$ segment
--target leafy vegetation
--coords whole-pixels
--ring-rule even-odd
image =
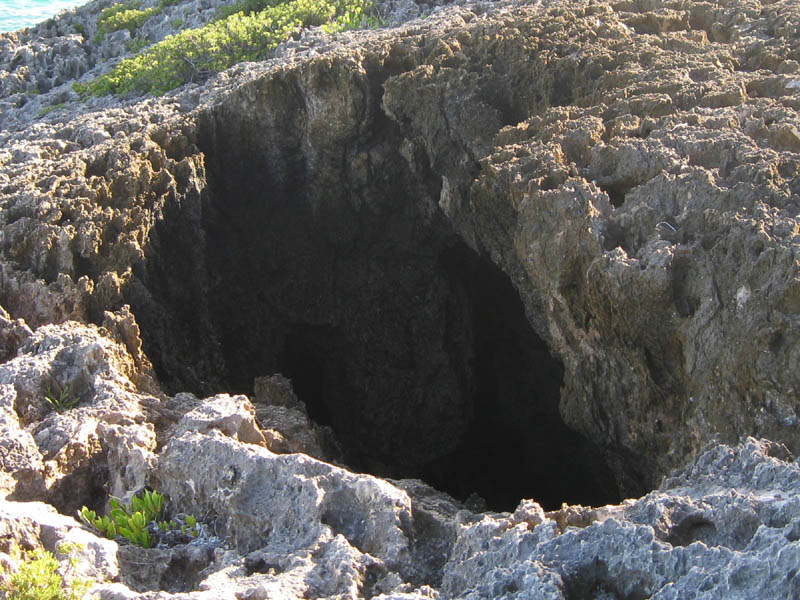
[[[177,4],[182,0],[160,0],[157,6],[140,10],[141,0],[132,0],[127,2],[117,3],[102,10],[98,20],[98,30],[94,39],[95,43],[99,43],[105,34],[127,28],[132,35],[140,27],[151,17],[160,13],[167,7]]]
[[[197,518],[190,514],[185,516],[184,523],[179,525],[175,520],[165,521],[159,521],[157,524],[159,532],[167,532],[171,530],[179,530],[184,535],[188,535],[195,538],[199,531],[197,524]]]
[[[126,48],[129,52],[135,53],[138,52],[147,46],[150,45],[150,41],[146,38],[142,37],[135,37],[127,43]]]
[[[85,596],[92,584],[91,580],[74,577],[68,583],[58,572],[59,562],[52,553],[38,549],[23,554],[17,545],[13,545],[11,552],[12,558],[16,561],[23,561],[18,570],[12,574],[7,584],[0,588],[4,592],[6,600],[80,600]],[[79,548],[76,544],[62,543],[58,549],[58,553],[69,557],[69,570],[74,571],[77,565],[75,554]]]
[[[51,408],[56,412],[60,413],[75,407],[79,401],[79,397],[71,395],[71,390],[69,385],[61,387],[56,385],[47,387],[45,395],[45,399]],[[54,110],[60,107],[57,105],[49,108]],[[53,389],[55,386],[55,392]]]
[[[132,498],[130,507],[126,507],[120,503],[118,499],[111,497],[110,502],[112,509],[109,516],[98,517],[97,513],[84,506],[79,513],[80,519],[87,525],[110,539],[120,536],[135,544],[148,549],[153,545],[155,532],[166,532],[179,529],[182,534],[195,537],[199,531],[196,518],[192,515],[187,515],[184,519],[184,523],[180,525],[174,520],[166,521],[160,520],[163,515],[164,507],[164,496],[156,491],[145,491],[140,495],[136,495]]]
[[[141,0],[128,0],[127,2],[117,3],[103,9],[100,13],[98,23],[101,24],[111,18],[118,14],[128,10],[141,8]]]
[[[98,21],[98,30],[95,38],[95,42],[99,42],[105,34],[123,29],[127,29],[132,34],[150,18],[161,11],[157,6],[142,10],[138,9],[139,2],[132,4],[116,4],[103,10]]]
[[[217,9],[217,15],[221,18],[225,18],[234,14],[240,13],[249,14],[256,13],[269,7],[273,7],[280,4],[283,0],[240,0],[224,6]]]
[[[264,59],[276,47],[296,32],[306,27],[321,26],[329,33],[346,29],[376,25],[377,21],[369,16],[372,9],[372,0],[294,0],[280,4],[273,0],[244,0],[236,5],[238,11],[198,29],[183,31],[168,37],[137,55],[121,61],[115,68],[87,84],[76,83],[73,87],[79,94],[100,96],[115,93],[147,92],[160,95],[187,82],[200,80],[242,61]]]
[[[41,118],[54,111],[65,107],[65,103],[59,103],[54,105],[43,107],[39,112],[38,116]],[[48,398],[48,404],[49,402],[52,408],[53,405]],[[46,397],[47,399],[47,394]]]

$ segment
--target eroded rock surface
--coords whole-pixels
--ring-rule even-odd
[[[68,89],[74,78],[103,72],[125,44],[109,39],[95,49],[75,31],[76,18],[91,23],[106,2],[97,2],[29,32],[2,37],[0,149],[0,486],[10,502],[45,501],[69,516],[84,503],[102,512],[108,493],[127,498],[148,484],[168,494],[176,512],[195,512],[205,525],[200,540],[138,557],[160,567],[147,574],[108,569],[97,575],[102,598],[165,597],[183,590],[198,598],[343,597],[425,598],[792,597],[799,594],[797,546],[800,358],[800,9],[795,1],[664,2],[459,3],[394,28],[326,36],[316,31],[284,45],[269,62],[242,65],[159,98],[103,98],[81,105]],[[169,11],[198,7],[197,19],[220,3],[183,2]],[[47,395],[76,401],[68,411],[52,411]],[[122,566],[139,561],[127,546],[119,555]],[[146,33],[156,40],[167,31],[154,21]],[[39,117],[40,108],[59,101],[64,107]],[[2,539],[22,538],[13,527]]]

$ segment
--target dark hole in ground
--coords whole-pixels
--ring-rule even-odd
[[[254,124],[269,121],[255,106],[249,115],[223,109],[201,121],[200,150],[205,154],[207,185],[203,193],[169,204],[151,239],[147,262],[139,267],[126,295],[142,328],[145,347],[163,382],[173,391],[251,393],[254,377],[280,372],[289,377],[314,419],[333,428],[353,469],[390,477],[418,477],[458,498],[478,493],[492,509],[513,510],[521,498],[534,498],[550,509],[563,503],[601,504],[618,500],[615,483],[598,450],[563,424],[557,408],[564,369],[529,325],[521,300],[507,276],[460,240],[437,205],[442,178],[431,171],[426,157],[404,150],[401,131],[375,110],[369,131],[326,146],[290,119],[263,129]]]
[[[618,208],[624,204],[625,200],[625,195],[631,190],[631,186],[623,184],[610,184],[606,185],[600,185],[601,189],[607,194],[613,207]]]
[[[712,522],[700,515],[693,515],[685,519],[672,529],[669,534],[666,541],[674,546],[687,546],[697,541],[701,541],[707,545],[712,546],[718,545],[718,535],[716,527]]]

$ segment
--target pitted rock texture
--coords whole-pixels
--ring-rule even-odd
[[[695,598],[791,597],[798,593],[800,583],[794,570],[784,571],[786,565],[797,565],[799,558],[795,532],[798,467],[795,461],[785,461],[786,449],[775,444],[751,439],[735,448],[718,445],[700,454],[696,461],[652,493],[619,506],[583,511],[568,509],[546,515],[523,503],[513,515],[489,516],[461,526],[441,587],[446,597],[473,598]]]
[[[749,433],[779,440],[798,451],[796,420],[798,275],[796,262],[800,80],[793,3],[666,4],[650,9],[627,3],[482,6],[444,10],[439,18],[388,32],[354,33],[322,55],[243,67],[169,98],[78,116],[67,124],[40,123],[23,134],[7,134],[3,159],[2,305],[30,326],[70,319],[96,322],[103,311],[131,303],[142,327],[147,352],[166,383],[198,392],[247,390],[254,377],[286,369],[294,351],[316,364],[328,388],[357,404],[338,420],[364,419],[374,395],[388,396],[368,379],[384,368],[401,412],[426,377],[440,387],[439,399],[419,405],[448,432],[444,444],[425,449],[432,437],[415,440],[405,452],[416,464],[428,464],[468,431],[476,404],[459,404],[481,383],[468,373],[478,349],[434,329],[445,320],[481,319],[442,305],[459,284],[408,277],[390,261],[393,256],[419,271],[426,274],[462,243],[507,276],[541,345],[565,368],[557,407],[567,426],[600,447],[623,495],[643,492],[714,436],[730,443]],[[376,352],[357,358],[358,330],[390,354],[376,372]],[[416,297],[442,306],[413,318],[390,303],[408,307]],[[379,332],[393,312],[411,325],[409,342],[400,338],[401,324]],[[352,437],[362,439],[378,428],[381,411],[374,411]],[[369,274],[369,255],[375,255],[385,283]],[[457,334],[489,342],[476,324]],[[427,246],[430,259],[406,253]],[[265,316],[256,295],[275,308]],[[353,363],[336,363],[335,354],[353,356]],[[520,324],[488,323],[491,331]],[[543,395],[548,383],[530,380]],[[487,275],[466,270],[467,281]],[[198,109],[177,116],[200,99]]]
[[[196,511],[206,527],[198,543],[154,551],[140,560],[167,566],[146,574],[107,571],[97,587],[102,598],[163,597],[193,589],[189,597],[582,598],[792,597],[799,594],[797,532],[800,360],[800,7],[794,2],[587,1],[457,4],[393,29],[302,37],[265,63],[243,65],[160,98],[102,99],[79,106],[67,91],[72,77],[107,69],[102,48],[78,57],[67,16],[32,33],[6,35],[3,64],[0,145],[0,488],[10,501],[46,501],[70,516],[84,503],[102,512],[108,493],[127,498],[149,484],[167,492],[176,511]],[[74,393],[77,407],[54,413],[43,398],[54,390]],[[539,504],[597,504],[640,495],[642,499],[599,508],[568,507],[546,513]],[[482,501],[488,499],[515,512],[477,514]],[[39,119],[37,109],[58,96],[66,106]],[[422,477],[459,497],[451,498],[408,476]],[[332,462],[391,478],[349,472]],[[137,564],[127,548],[119,564]],[[87,20],[107,2],[85,8]]]

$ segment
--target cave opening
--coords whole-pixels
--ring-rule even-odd
[[[438,206],[442,183],[421,150],[411,147],[397,126],[378,114],[368,118],[370,128],[328,145],[310,142],[306,124],[266,122],[266,116],[219,110],[201,120],[198,147],[204,158],[206,186],[195,195],[172,203],[151,235],[147,260],[137,267],[125,295],[140,322],[145,348],[163,384],[171,391],[253,393],[253,378],[279,372],[288,377],[316,423],[331,426],[352,469],[392,478],[416,477],[462,501],[476,493],[493,510],[513,510],[521,498],[534,498],[550,510],[564,502],[596,505],[619,501],[616,485],[599,449],[563,424],[558,407],[564,368],[529,324],[522,301],[507,275],[462,240]]]

